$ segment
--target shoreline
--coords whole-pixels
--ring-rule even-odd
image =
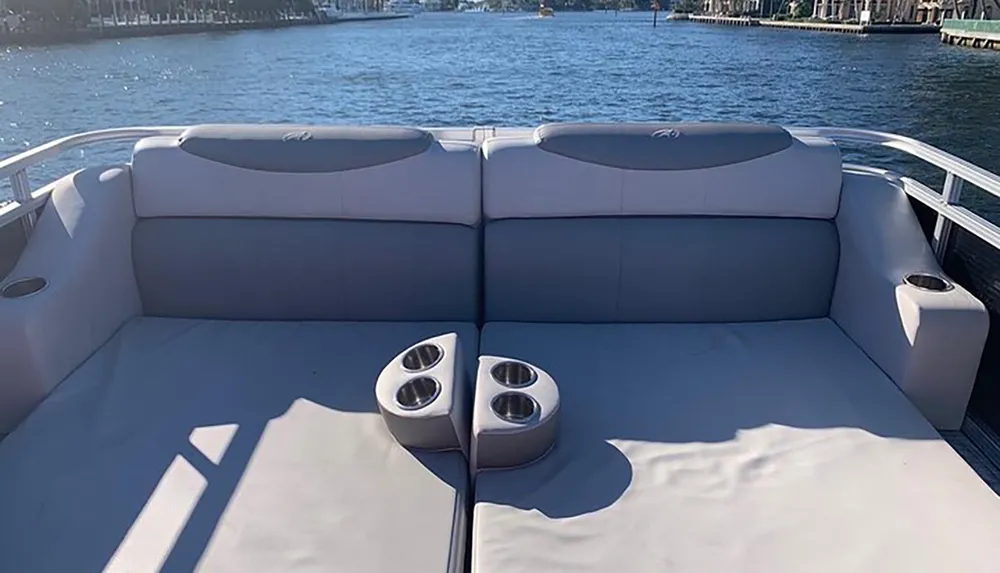
[[[933,24],[854,24],[832,23],[802,21],[761,19],[749,17],[742,17],[738,18],[718,16],[686,15],[686,17],[676,17],[670,19],[676,21],[687,21],[718,25],[753,27],[765,27],[778,29],[812,31],[853,34],[923,34],[936,33],[940,32],[940,27]]]
[[[358,22],[401,19],[411,17],[406,14],[382,13],[371,13],[345,14],[335,20],[301,17],[278,20],[217,22],[176,22],[127,25],[119,24],[101,28],[94,26],[77,29],[14,33],[0,33],[0,46],[18,47],[54,45],[91,42],[95,41],[217,32],[228,32],[275,29],[310,26],[325,26]]]

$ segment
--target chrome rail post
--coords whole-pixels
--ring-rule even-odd
[[[933,248],[939,263],[943,264],[948,247],[953,227],[953,221],[938,212],[933,233]],[[946,177],[942,191],[942,199],[946,205],[953,205],[958,203],[960,198],[963,185],[963,180],[951,171],[947,171]]]
[[[474,141],[477,145],[481,145],[489,138],[494,136],[496,132],[495,126],[476,126],[474,129]]]
[[[21,169],[12,174],[9,179],[14,200],[23,205],[27,204],[32,198],[30,183],[25,170]],[[21,222],[26,239],[29,237],[36,222],[36,216],[34,210],[21,217]]]

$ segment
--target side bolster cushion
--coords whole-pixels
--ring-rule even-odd
[[[135,220],[128,167],[85,169],[55,182],[49,201],[22,255],[6,281],[40,276],[48,281],[47,287],[33,295],[14,299],[0,298],[0,359],[4,372],[0,384],[0,432],[9,432],[63,379],[109,339],[124,322],[141,311],[132,265],[130,234]]]
[[[961,425],[976,376],[989,325],[989,317],[982,303],[959,285],[945,292],[933,292],[912,286],[903,280],[909,273],[920,273],[945,277],[925,239],[900,183],[877,176],[845,174],[837,223],[841,242],[841,257],[830,315],[843,330],[900,388],[938,429],[956,429]]]

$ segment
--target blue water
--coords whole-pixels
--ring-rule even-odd
[[[650,13],[597,13],[540,18],[525,14],[424,14],[410,20],[277,30],[136,39],[0,51],[0,154],[7,155],[72,132],[116,126],[234,121],[444,125],[527,125],[566,120],[746,120],[798,125],[840,125],[889,130],[918,137],[1000,172],[1000,53],[943,46],[935,35],[869,37],[669,22],[652,29]],[[124,152],[117,148],[81,151],[32,173],[33,180],[43,180],[84,162],[120,160]]]

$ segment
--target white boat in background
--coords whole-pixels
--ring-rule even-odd
[[[342,17],[343,13],[337,5],[331,2],[323,2],[314,6],[317,14],[328,21],[334,21],[338,20]]]
[[[386,6],[386,11],[395,14],[416,15],[424,11],[424,6],[418,0],[391,0]]]
[[[698,123],[692,124],[549,124],[534,129],[223,125],[124,128],[73,135],[0,161],[0,178],[9,179],[14,199],[0,211],[0,436],[0,572],[129,571],[423,573],[724,573],[996,573],[1000,560],[1000,500],[941,436],[962,426],[991,324],[986,305],[940,265],[959,230],[993,257],[1000,248],[1000,228],[958,204],[962,181],[1000,198],[1000,177],[916,139],[868,130]],[[131,157],[117,165],[91,165],[34,188],[27,170],[84,145],[134,141]],[[904,175],[843,160],[842,143],[861,161],[864,146],[879,146],[923,160],[946,173],[942,193]],[[925,232],[915,206],[930,214]]]

